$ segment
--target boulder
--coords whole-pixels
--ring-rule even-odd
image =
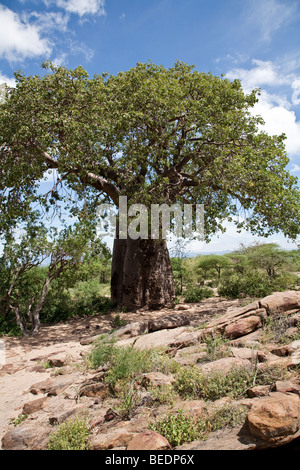
[[[47,449],[48,437],[51,431],[51,427],[44,426],[40,426],[35,422],[27,422],[17,426],[11,429],[3,436],[2,441],[2,450],[43,450]]]
[[[115,344],[118,346],[125,346],[134,345],[134,347],[141,350],[153,348],[174,347],[180,348],[181,347],[189,346],[198,342],[201,336],[201,330],[197,330],[193,331],[187,327],[177,327],[179,328],[161,330],[146,334],[141,336],[136,339],[135,338],[131,338],[124,340],[119,341]]]
[[[269,315],[272,314],[289,311],[293,310],[300,309],[300,291],[287,291],[285,292],[276,292],[264,298],[260,302],[260,306],[266,309]]]
[[[25,415],[28,415],[39,411],[43,409],[45,406],[49,398],[47,396],[29,402],[23,405],[22,413]]]
[[[226,373],[233,368],[251,368],[251,363],[249,360],[232,357],[225,357],[227,358],[222,358],[218,360],[204,364],[200,364],[196,366],[201,369],[202,372],[206,374],[214,372]]]
[[[256,358],[258,362],[266,362],[267,358],[264,352],[259,350],[257,350],[250,348],[240,348],[232,347],[230,351],[232,356],[238,358],[243,359],[247,359],[251,361],[256,361]]]
[[[177,328],[183,326],[189,325],[190,321],[188,317],[182,314],[174,314],[172,315],[168,315],[168,316],[155,319],[148,322],[148,332],[152,332],[164,329],[168,329]]]
[[[252,332],[261,327],[262,327],[262,324],[260,316],[253,315],[246,318],[241,319],[226,326],[225,329],[224,333],[226,337],[233,339],[243,336],[244,336]]]
[[[158,386],[159,387],[166,385],[171,385],[174,381],[174,377],[171,375],[166,375],[162,373],[158,372],[151,372],[149,373],[144,373],[142,379],[142,384],[145,388]]]
[[[35,395],[39,393],[48,394],[48,396],[55,396],[60,393],[73,384],[73,379],[69,377],[63,376],[56,376],[58,377],[53,377],[45,380],[41,382],[35,384],[30,387],[29,392]]]
[[[130,440],[127,446],[127,450],[135,451],[138,450],[168,450],[172,448],[166,438],[154,431],[147,430],[138,434]]]
[[[146,322],[134,322],[126,325],[122,327],[115,331],[112,335],[117,338],[122,339],[124,339],[138,336],[143,334],[148,331],[148,323]]]
[[[94,382],[90,383],[84,384],[80,387],[78,396],[94,397],[97,397],[103,400],[105,398],[109,396],[109,385],[102,382]]]
[[[262,385],[260,386],[255,386],[247,390],[247,393],[248,397],[252,398],[261,397],[269,395],[270,391],[270,386],[268,385]]]
[[[300,397],[300,385],[299,383],[295,383],[291,381],[276,381],[275,385],[275,389],[277,392],[288,393],[294,393],[299,395]]]
[[[267,396],[255,401],[251,409],[248,413],[247,417],[250,433],[254,436],[263,440],[272,442],[295,434],[299,430],[300,420],[300,398],[295,394],[287,394],[275,392]]]

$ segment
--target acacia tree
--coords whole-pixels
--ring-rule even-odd
[[[75,279],[83,261],[86,262],[87,247],[89,240],[85,231],[79,224],[58,230],[53,227],[49,229],[40,224],[34,225],[33,218],[29,217],[31,223],[16,235],[12,233],[6,235],[3,251],[0,257],[0,298],[1,312],[4,317],[8,317],[9,313],[13,312],[17,323],[23,334],[35,334],[39,331],[40,323],[40,314],[44,305],[51,283],[63,274]],[[35,271],[36,276],[32,275],[36,268],[40,268]],[[93,236],[92,231],[88,231],[89,235]]]
[[[15,74],[17,85],[0,109],[0,206],[5,215],[3,223],[12,223],[26,213],[27,206],[37,199],[48,209],[63,203],[71,212],[94,211],[97,204],[106,201],[119,206],[119,196],[127,196],[128,204],[142,203],[147,207],[154,203],[205,204],[205,240],[221,229],[223,220],[234,218],[238,228],[246,228],[259,235],[281,231],[294,239],[299,232],[300,197],[296,179],[286,171],[288,160],[284,145],[284,136],[270,136],[258,129],[263,120],[250,114],[251,109],[258,99],[258,89],[245,95],[239,81],[197,72],[192,66],[178,62],[169,69],[151,63],[139,64],[131,70],[114,75],[107,74],[97,75],[92,78],[80,67],[70,70],[47,63],[43,66],[48,71],[42,76],[25,76],[19,72]],[[119,238],[117,233],[114,243],[111,284],[112,300],[129,308],[146,306],[151,308],[172,304],[174,297],[172,270],[165,240]],[[42,199],[37,190],[37,183],[47,169],[58,169],[59,177],[50,195]],[[243,210],[242,219],[236,218]]]

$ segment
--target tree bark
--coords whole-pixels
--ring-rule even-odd
[[[114,244],[112,264],[111,289],[111,300],[119,307],[125,307],[129,310],[135,310],[144,307],[148,309],[158,309],[174,305],[175,294],[172,269],[169,254],[165,241],[134,239],[128,238],[125,240],[115,239]]]

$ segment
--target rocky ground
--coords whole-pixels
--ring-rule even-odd
[[[217,298],[208,299],[198,304],[179,304],[172,310],[168,309],[154,312],[118,313],[74,320],[67,324],[43,325],[38,336],[17,338],[1,337],[5,349],[5,363],[0,370],[0,439],[3,450],[47,449],[49,436],[63,423],[77,416],[85,418],[89,428],[89,447],[94,450],[117,449],[193,449],[229,449],[238,450],[271,448],[287,445],[299,448],[300,428],[300,329],[300,292],[291,291],[277,294],[253,302],[249,299],[230,301]],[[125,418],[118,410],[119,398],[108,390],[105,380],[108,368],[93,370],[88,367],[85,358],[93,347],[93,341],[103,334],[114,336],[118,346],[132,345],[136,349],[158,348],[188,372],[195,368],[205,375],[216,373],[227,374],[234,368],[255,369],[258,374],[277,366],[285,372],[281,377],[271,377],[269,382],[259,385],[255,382],[239,397],[224,396],[215,400],[206,400],[201,397],[176,396],[173,400],[156,400],[151,397],[153,390],[172,386],[175,380],[173,374],[154,371],[143,375],[135,384],[140,401],[131,414]],[[200,439],[174,446],[158,433],[149,429],[149,423],[180,410],[195,419],[209,419],[213,411],[225,406],[242,407],[244,415],[241,422],[217,430],[213,429]],[[220,356],[207,356],[207,339],[219,336],[228,340]],[[127,325],[114,330],[117,314]],[[273,318],[273,331],[267,328]]]

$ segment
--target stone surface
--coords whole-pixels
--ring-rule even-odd
[[[28,415],[39,411],[43,409],[45,406],[49,398],[47,397],[43,397],[38,399],[30,401],[23,406],[22,412],[24,415]]]
[[[73,383],[73,379],[67,376],[57,376],[35,384],[30,387],[29,392],[35,395],[39,393],[48,394],[48,396],[54,396],[62,392],[67,388]]]
[[[142,377],[142,384],[145,388],[158,386],[159,387],[163,386],[164,385],[171,385],[174,381],[174,377],[171,375],[166,375],[162,373],[158,372],[152,372],[148,373],[144,373]]]
[[[199,367],[203,373],[208,373],[217,372],[226,373],[233,368],[243,368],[241,367],[249,368],[251,367],[251,363],[249,360],[232,357],[226,357],[215,361],[204,364],[200,364],[196,366]]]
[[[261,307],[265,308],[269,314],[274,314],[280,312],[290,311],[291,310],[300,308],[300,291],[286,291],[284,292],[277,292],[270,295],[262,299],[260,302]]]
[[[255,361],[257,357],[258,362],[266,362],[267,358],[263,351],[257,350],[250,348],[240,348],[232,347],[230,351],[231,351],[231,355],[234,357],[243,359],[247,359],[251,361]]]
[[[130,440],[127,446],[127,450],[135,451],[136,450],[167,450],[172,448],[166,438],[154,431],[147,430],[138,434]]]
[[[244,336],[256,330],[262,326],[261,318],[256,315],[254,315],[249,317],[241,319],[235,322],[230,324],[225,327],[224,333],[226,337],[234,339],[239,337]]]
[[[192,344],[196,344],[201,336],[201,331],[197,330],[194,331],[187,327],[177,327],[179,328],[161,330],[146,334],[141,336],[136,339],[135,338],[131,338],[124,340],[119,341],[115,344],[118,346],[123,346],[134,345],[135,348],[142,350],[151,348],[174,347],[181,347],[188,346]]]
[[[170,329],[188,325],[190,324],[190,321],[188,317],[182,314],[175,314],[159,318],[148,322],[148,332],[152,332],[164,329]]]
[[[251,434],[266,441],[272,441],[280,439],[290,435],[294,435],[299,429],[300,411],[300,400],[298,396],[294,394],[286,394],[275,392],[268,396],[255,401],[247,416],[248,423]]]
[[[48,438],[51,428],[46,426],[38,426],[36,422],[28,422],[12,428],[3,436],[2,441],[2,450],[45,450],[47,446]]]
[[[133,322],[122,327],[115,331],[112,335],[113,336],[120,339],[124,339],[141,335],[146,332],[148,332],[148,323],[146,322]]]

